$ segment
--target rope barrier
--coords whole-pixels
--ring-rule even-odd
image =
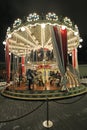
[[[41,107],[44,103],[43,101],[42,103],[30,112],[27,113],[17,118],[6,120],[0,121],[0,123],[3,123],[15,121],[23,118],[27,116],[35,111]]]

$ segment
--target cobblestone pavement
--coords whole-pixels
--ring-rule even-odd
[[[8,98],[2,97],[0,94],[0,130],[46,130],[48,129],[44,127],[43,124],[44,121],[47,120],[47,101],[31,101],[15,100]],[[84,95],[76,97],[70,99],[62,100],[58,100],[48,101],[48,108],[49,121],[50,119],[53,123],[53,126],[48,130],[87,130],[87,95]]]

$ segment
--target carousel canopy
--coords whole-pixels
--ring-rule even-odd
[[[9,52],[13,53],[13,54],[22,57],[20,56],[25,56],[25,55],[30,53],[32,49],[36,50],[42,48],[46,48],[50,50],[52,50],[52,43],[51,32],[50,27],[52,26],[56,26],[58,28],[62,28],[62,29],[66,28],[67,30],[67,37],[68,53],[71,53],[73,49],[78,47],[80,40],[81,40],[79,32],[77,25],[74,25],[72,21],[68,18],[67,17],[63,18],[62,19],[58,17],[55,13],[49,13],[45,16],[43,18],[43,16],[41,17],[35,13],[31,14],[29,14],[29,16],[25,19],[27,20],[22,21],[22,20],[18,18],[19,19],[15,20],[12,27],[8,27],[5,41],[3,42],[8,42],[9,44]]]

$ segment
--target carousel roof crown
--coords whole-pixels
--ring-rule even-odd
[[[14,54],[18,56],[22,56],[28,54],[33,49],[35,50],[43,47],[46,48],[52,49],[52,41],[51,37],[50,26],[56,26],[58,28],[67,29],[67,37],[68,49],[68,53],[71,53],[72,49],[78,47],[79,43],[81,40],[81,39],[77,25],[74,24],[68,17],[64,17],[64,18],[58,16],[54,13],[50,13],[50,12],[45,16],[40,16],[36,13],[32,13],[27,16],[25,20],[22,20],[18,18],[19,19],[15,20],[12,27],[8,27],[6,35],[6,40],[2,43],[5,43],[5,41],[8,41],[9,45],[9,51]]]

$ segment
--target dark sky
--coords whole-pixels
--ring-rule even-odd
[[[77,23],[80,33],[80,34],[84,41],[83,40],[83,44],[82,42],[83,48],[79,49],[79,62],[82,63],[82,62],[87,63],[87,30],[87,6],[86,2],[87,0],[0,0],[0,61],[4,60],[4,52],[3,54],[4,46],[2,44],[3,40],[4,41],[7,28],[13,24],[14,20],[18,19],[16,18],[20,18],[22,19],[27,16],[28,16],[28,14],[35,12],[41,15],[43,12],[43,14],[47,14],[49,12],[55,12],[58,16],[62,16],[64,17],[66,16],[70,18],[76,25]]]

